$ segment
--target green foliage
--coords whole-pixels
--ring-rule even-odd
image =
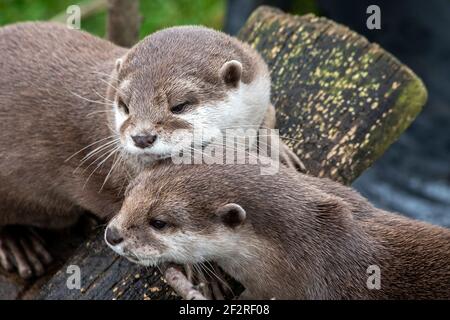
[[[221,29],[222,27],[225,10],[225,0],[179,0],[175,1],[159,0],[141,0],[141,13],[144,18],[141,30],[141,37],[159,29],[175,25],[184,25],[188,24],[201,25],[205,25],[217,29]]]
[[[175,25],[205,25],[217,29],[222,29],[226,4],[226,0],[140,0],[140,9],[143,20],[140,34],[141,38],[159,29]],[[0,0],[0,26],[20,21],[39,20],[48,20],[57,15],[65,12],[66,8],[70,5],[83,2],[88,2],[92,0]],[[100,36],[104,36],[105,32],[105,25],[106,13],[102,12],[81,20],[81,28]],[[309,12],[313,12],[317,13],[317,7],[316,0],[297,0],[293,2],[293,13],[298,14],[304,14]]]
[[[71,0],[0,0],[0,25],[3,25],[21,21],[36,20],[46,20],[60,12],[63,12],[67,7],[76,1]]]
[[[141,37],[165,27],[184,24],[199,24],[204,25],[218,29],[222,27],[225,10],[225,0],[141,0],[140,5],[141,14],[143,18],[141,30]],[[0,0],[0,25],[8,24],[21,21],[38,20],[47,20],[64,11],[68,6],[77,2],[73,0]],[[92,33],[103,36],[105,32],[105,24],[106,14],[103,12],[82,20],[81,25],[82,28]]]

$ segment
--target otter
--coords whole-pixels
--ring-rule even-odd
[[[109,219],[120,207],[124,188],[132,177],[156,161],[162,161],[182,147],[199,148],[214,141],[215,136],[225,129],[270,126],[274,124],[274,109],[270,102],[270,78],[267,66],[259,54],[249,46],[223,33],[206,28],[189,26],[164,29],[147,37],[130,49],[123,48],[79,30],[72,30],[61,24],[36,22],[16,24],[0,28],[0,119],[3,128],[0,143],[0,265],[9,270],[16,268],[23,278],[41,274],[51,258],[34,233],[9,227],[17,225],[50,228],[60,228],[72,225],[85,210],[103,219]],[[204,134],[195,140],[184,139],[184,146],[178,143],[180,132],[191,132],[195,128],[201,128]]]
[[[192,264],[211,261],[216,263],[246,288],[240,298],[252,299],[421,299],[450,298],[450,230],[406,218],[374,207],[354,190],[327,179],[316,178],[299,173],[283,166],[277,175],[260,175],[258,165],[194,165],[185,167],[159,166],[151,171],[144,171],[130,184],[121,211],[109,223],[105,232],[105,241],[117,253],[134,262],[149,266],[165,263]]]

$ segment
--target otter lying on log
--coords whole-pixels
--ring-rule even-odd
[[[327,179],[311,177],[283,167],[277,175],[261,175],[258,165],[206,165],[178,166],[168,165],[142,173],[131,183],[121,210],[109,223],[105,233],[105,240],[114,251],[134,262],[147,266],[157,266],[163,263],[196,264],[208,261],[216,262],[223,270],[243,284],[246,289],[240,298],[249,299],[450,299],[450,230],[410,219],[375,208],[354,190]],[[379,271],[377,283],[371,284],[371,269]]]

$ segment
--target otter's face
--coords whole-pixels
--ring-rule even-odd
[[[255,78],[251,84],[241,83],[242,64],[234,60],[224,63],[222,67],[216,70],[216,74],[203,77],[190,67],[173,65],[169,68],[185,68],[185,71],[174,72],[157,66],[147,66],[136,69],[132,63],[118,59],[115,85],[111,87],[113,104],[115,130],[119,137],[124,151],[148,162],[179,155],[182,150],[201,149],[210,143],[222,143],[222,135],[226,129],[251,128],[259,127],[270,102],[270,80],[266,77]]]
[[[142,185],[138,185],[128,192],[121,210],[117,216],[109,222],[105,232],[105,241],[115,252],[136,263],[148,266],[158,265],[167,262],[183,264],[190,263],[197,263],[214,260],[228,256],[232,256],[242,248],[241,242],[241,230],[245,229],[246,212],[240,205],[232,203],[218,206],[217,208],[191,205],[180,197],[176,198],[159,189],[149,189]]]

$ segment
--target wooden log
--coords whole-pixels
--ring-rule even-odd
[[[139,36],[140,25],[141,19],[139,11],[139,0],[108,0],[108,5],[107,26],[106,30],[108,39],[118,45],[125,47],[130,47],[137,43]]]
[[[176,299],[177,297],[173,290],[166,285],[158,269],[144,268],[128,261],[120,257],[104,244],[102,230],[98,230],[88,241],[81,246],[73,257],[54,276],[42,289],[36,298],[41,299],[97,300],[113,300],[120,299],[131,300]],[[80,280],[81,288],[71,288],[67,287],[67,280],[71,274],[67,272],[69,266],[76,266],[80,267]]]
[[[250,18],[239,34],[240,39],[248,42],[261,52],[271,68],[273,84],[273,101],[277,109],[278,123],[285,140],[303,160],[310,174],[349,183],[376,160],[412,121],[425,103],[427,93],[421,81],[413,72],[375,44],[371,44],[364,38],[342,26],[329,20],[308,15],[300,17],[289,15],[267,7],[260,7]],[[101,231],[67,263],[79,265],[83,275],[82,290],[68,290],[65,284],[67,277],[64,268],[47,284],[39,297],[50,299],[108,299],[155,298],[162,299],[174,297],[173,293],[161,280],[154,270],[145,270],[114,255],[103,242]],[[149,286],[154,292],[148,291]]]
[[[272,99],[277,111],[278,126],[281,134],[288,137],[286,141],[302,159],[310,174],[322,177],[327,177],[347,184],[351,182],[376,160],[399,136],[411,123],[420,111],[427,99],[427,92],[421,80],[407,67],[377,45],[369,42],[363,37],[343,26],[324,18],[319,18],[312,15],[300,16],[293,16],[268,7],[261,7],[253,13],[238,36],[248,42],[263,55],[270,67],[272,74]]]

